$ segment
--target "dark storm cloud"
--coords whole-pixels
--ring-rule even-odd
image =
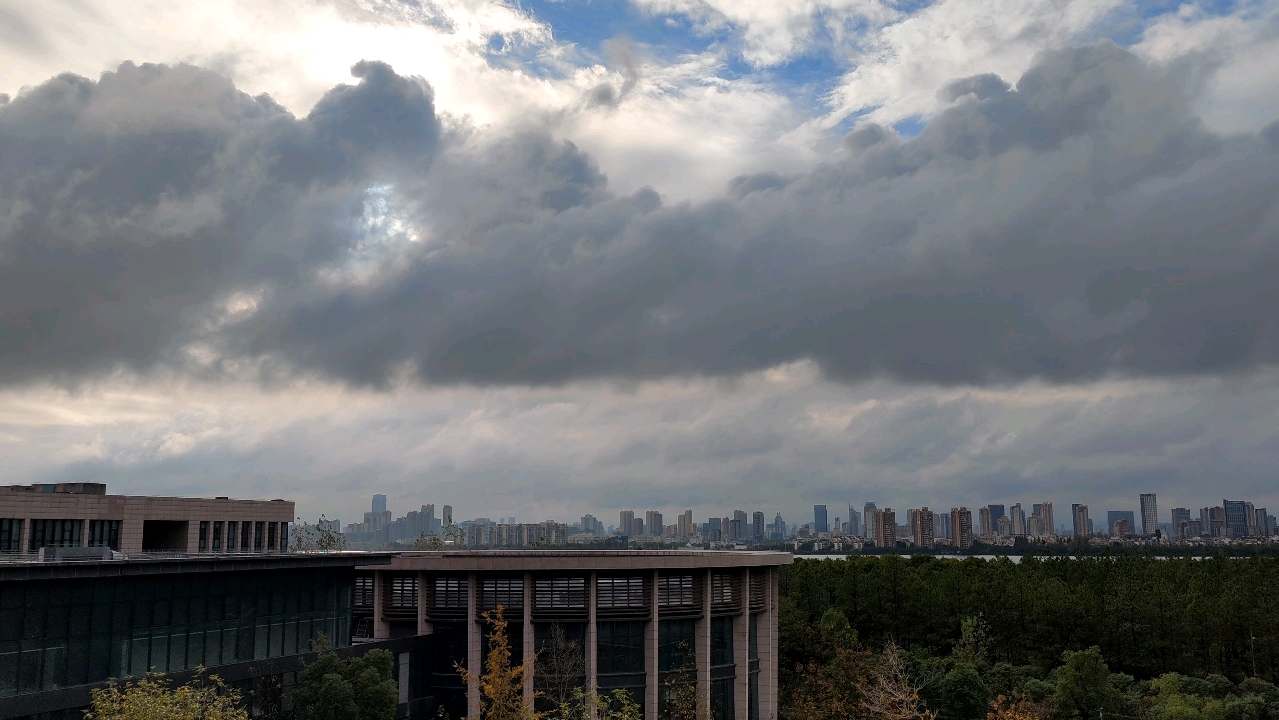
[[[305,119],[294,119],[266,98],[248,98],[217,77],[192,68],[125,67],[97,82],[59,77],[0,107],[0,375],[7,378],[182,361],[182,349],[200,341],[216,348],[219,358],[271,358],[270,367],[315,369],[362,384],[380,384],[405,369],[431,382],[548,383],[588,376],[627,377],[736,373],[809,356],[835,377],[854,379],[876,374],[940,383],[988,382],[1035,376],[1068,381],[1120,371],[1136,374],[1216,373],[1275,361],[1279,348],[1279,156],[1272,129],[1255,136],[1219,137],[1205,130],[1190,109],[1192,74],[1149,67],[1107,43],[1045,55],[1014,85],[988,75],[956,81],[940,93],[954,104],[907,142],[885,127],[863,126],[845,139],[843,155],[797,179],[764,173],[735,180],[722,201],[664,206],[653,190],[617,197],[590,156],[536,131],[499,139],[461,127],[442,133],[426,85],[371,62],[355,66],[360,84],[333,90]],[[218,320],[217,304],[238,291],[258,299],[244,318]],[[398,223],[422,229],[406,241]]]

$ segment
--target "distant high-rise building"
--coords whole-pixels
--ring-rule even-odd
[[[1009,508],[1010,528],[1010,532],[1012,536],[1024,536],[1027,534],[1026,521],[1026,516],[1020,503],[1016,503]]]
[[[633,522],[632,528],[630,535],[634,537],[642,536],[646,534],[645,523],[642,518],[636,518]]]
[[[1235,538],[1247,536],[1250,520],[1246,501],[1235,501],[1223,500],[1225,530],[1229,533],[1229,537]]]
[[[444,526],[454,525],[453,516],[453,508],[449,505],[442,505],[442,516],[441,521]]]
[[[914,544],[919,547],[930,548],[934,546],[935,542],[934,514],[927,506],[917,510],[909,511],[910,522]]]
[[[424,523],[428,534],[436,533],[439,530],[435,516],[435,508],[434,504],[428,504],[423,507]]]
[[[376,494],[372,496],[371,510],[375,515],[379,515],[387,511],[387,497],[383,494]]]
[[[863,516],[864,522],[864,537],[871,542],[875,541],[877,534],[876,518],[877,508],[876,503],[872,502],[868,502],[864,504]]]
[[[1142,534],[1148,536],[1154,536],[1158,528],[1158,513],[1155,493],[1145,493],[1139,495],[1139,506],[1142,522]]]
[[[738,540],[748,540],[751,532],[751,526],[748,520],[748,516],[746,512],[741,510],[734,510],[732,514],[732,521],[735,526],[733,539]]]
[[[991,518],[992,528],[997,527],[998,519],[1005,516],[1005,508],[1003,504],[990,504],[988,506]]]
[[[1269,534],[1267,524],[1268,513],[1266,508],[1256,508],[1254,511],[1254,534],[1264,536]]]
[[[1117,522],[1122,521],[1127,523],[1128,534],[1134,534],[1136,531],[1136,519],[1133,511],[1108,511],[1106,521],[1106,532],[1113,535],[1113,528]]]
[[[952,545],[957,548],[963,550],[971,548],[973,541],[973,532],[971,511],[966,507],[960,507],[951,509],[950,520]]]
[[[635,520],[635,515],[634,511],[627,510],[619,512],[618,534],[623,535],[630,535],[634,534]]]
[[[1175,527],[1179,521],[1190,521],[1192,517],[1190,509],[1186,508],[1173,508],[1171,512],[1172,523]]]
[[[814,505],[814,519],[813,532],[818,533],[829,532],[829,528],[827,512],[827,505]]]
[[[897,527],[895,513],[891,508],[885,508],[877,512],[876,527],[877,531],[876,542],[877,546],[883,548],[891,548],[896,546],[897,538]]]
[[[1113,537],[1120,538],[1128,537],[1133,534],[1127,518],[1119,518],[1113,522],[1110,529],[1110,533]]]
[[[645,517],[645,525],[648,534],[655,536],[662,536],[665,527],[663,515],[660,511],[651,510],[646,512]]]
[[[779,542],[784,541],[787,536],[787,531],[786,524],[780,513],[776,513],[773,525],[773,537],[775,542]]]
[[[851,503],[848,504],[848,529],[847,534],[851,536],[860,537],[861,535],[861,529],[858,514]]]
[[[1079,504],[1072,504],[1073,528],[1073,533],[1075,537],[1090,537],[1092,534],[1092,527],[1087,505]]]
[[[1037,511],[1030,516],[1027,525],[1027,531],[1030,536],[1035,537],[1041,537],[1049,534],[1046,529],[1043,519]]]
[[[677,533],[682,537],[688,537],[694,535],[695,531],[692,510],[688,509],[682,514],[677,522]]]
[[[1043,502],[1038,505],[1037,510],[1043,522],[1045,530],[1045,534],[1049,536],[1055,536],[1057,533],[1057,529],[1054,523],[1053,506],[1051,502]]]
[[[949,513],[935,513],[935,521],[936,537],[948,539],[953,539],[953,535],[951,523],[951,517]]]
[[[765,530],[765,517],[763,511],[754,511],[752,514],[752,540],[756,542],[760,542],[766,539]]]
[[[995,533],[994,521],[989,505],[979,508],[978,518],[979,522],[978,531],[980,537],[984,539],[990,539]]]

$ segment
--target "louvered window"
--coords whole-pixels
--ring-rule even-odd
[[[482,607],[487,610],[495,608],[500,605],[507,610],[523,608],[523,578],[486,578],[481,581],[481,593]]]
[[[465,578],[455,577],[436,577],[434,581],[434,594],[432,606],[438,609],[458,609],[465,610],[468,603],[468,585]]]
[[[413,609],[417,607],[418,597],[418,584],[417,577],[392,577],[390,584],[390,607],[396,609]]]
[[[761,569],[752,569],[750,576],[750,605],[753,610],[763,610],[766,606],[766,585],[764,573],[765,571]]]
[[[642,608],[646,606],[645,597],[645,585],[643,577],[600,577],[597,581],[597,607],[602,609],[609,608]]]
[[[712,596],[712,604],[717,605],[736,605],[736,589],[733,576],[728,574],[713,574],[711,590]]]
[[[565,578],[535,578],[534,597],[534,607],[539,610],[566,609],[584,609],[587,605],[587,592],[585,578],[579,577],[569,577]]]
[[[698,604],[695,595],[695,587],[693,575],[678,575],[676,576],[659,576],[658,583],[659,606],[664,607],[692,607]]]
[[[357,576],[355,580],[353,604],[357,608],[372,608],[374,603],[374,578],[371,576]]]

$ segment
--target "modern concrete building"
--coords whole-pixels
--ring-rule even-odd
[[[42,548],[93,547],[106,548],[127,554],[150,552],[275,552],[288,546],[288,525],[294,518],[294,503],[282,500],[248,500],[108,495],[104,483],[59,483],[0,487],[0,554],[38,553]]]
[[[396,553],[390,564],[357,569],[353,607],[355,639],[389,639],[428,634],[436,637],[437,660],[427,688],[452,717],[478,717],[480,697],[476,683],[466,687],[454,667],[481,668],[487,644],[483,613],[503,607],[514,661],[544,658],[550,646],[580,654],[581,684],[604,692],[626,688],[642,706],[645,720],[655,720],[673,692],[673,683],[685,677],[695,689],[698,706],[717,720],[774,720],[777,716],[779,566],[793,562],[790,553],[755,552],[645,551],[449,551]],[[543,682],[536,665],[524,688],[526,697],[532,698]]]

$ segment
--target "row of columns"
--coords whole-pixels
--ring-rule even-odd
[[[739,609],[733,618],[734,712],[735,720],[749,720],[750,642],[750,581],[752,573],[763,573],[765,599],[763,611],[758,613],[759,707],[761,720],[775,720],[777,713],[777,650],[776,611],[779,598],[776,570],[768,568],[742,569],[742,589]],[[661,687],[659,651],[660,643],[660,613],[658,573],[655,569],[652,576],[648,623],[644,646],[646,683],[644,699],[645,720],[657,720]],[[707,570],[704,575],[701,617],[696,626],[695,652],[698,714],[709,712],[711,688],[712,570]],[[467,668],[477,676],[483,669],[483,629],[478,618],[478,586],[476,573],[467,576]],[[586,687],[591,688],[598,686],[597,584],[596,573],[592,572],[587,585],[588,613],[585,643]],[[536,655],[533,619],[533,577],[526,571],[523,584],[523,662],[531,662]],[[390,624],[383,611],[384,585],[380,571],[374,586],[374,636],[381,639],[390,637]],[[425,575],[420,575],[417,614],[418,634],[430,634],[433,630],[426,608]],[[477,681],[468,686],[468,717],[480,717],[480,693]],[[524,679],[524,697],[531,702],[534,696],[533,673],[527,673]]]

